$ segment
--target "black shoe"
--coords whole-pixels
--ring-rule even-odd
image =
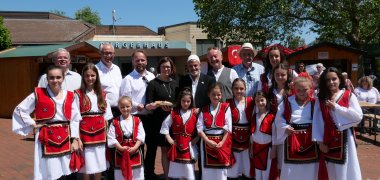
[[[153,173],[147,173],[144,175],[146,180],[159,180],[160,178],[157,174]]]

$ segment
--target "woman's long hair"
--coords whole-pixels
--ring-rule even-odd
[[[321,102],[323,102],[329,99],[331,99],[332,95],[332,94],[327,85],[326,77],[329,72],[331,72],[336,73],[340,81],[339,88],[340,89],[342,89],[346,87],[343,75],[341,73],[337,68],[333,67],[330,67],[325,70],[324,70],[319,79],[319,90],[318,97]]]
[[[274,46],[270,48],[267,55],[266,60],[264,62],[265,71],[265,75],[267,75],[271,72],[273,68],[270,62],[270,57],[269,55],[272,50],[278,50],[280,53],[280,63],[287,63],[285,54],[283,52],[278,46]]]
[[[290,85],[292,81],[292,72],[287,64],[288,63],[281,63],[279,64],[273,68],[271,74],[272,72],[272,80],[271,78],[272,85],[269,90],[269,93],[273,92],[273,90],[278,88],[278,85],[276,81],[275,80],[275,70],[280,69],[285,70],[287,73],[287,81],[285,82],[284,91],[284,95],[289,95],[291,89]]]
[[[94,91],[97,96],[98,105],[99,109],[106,109],[107,105],[105,98],[103,96],[103,92],[101,86],[100,79],[99,75],[98,70],[94,64],[93,63],[89,63],[85,65],[82,70],[82,79],[81,83],[80,92],[84,95],[80,98],[84,98],[86,93],[87,87],[84,77],[85,77],[85,72],[89,70],[90,70],[94,71],[96,75],[96,79],[94,85],[93,86]],[[81,101],[84,103],[86,103],[86,101]]]

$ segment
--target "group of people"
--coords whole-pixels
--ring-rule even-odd
[[[69,70],[70,54],[64,49],[59,49],[54,55],[54,66],[49,67],[45,75],[41,77],[39,87],[16,107],[13,116],[13,132],[23,135],[36,131],[35,150],[34,179],[58,179],[70,178],[70,174],[76,172],[83,173],[85,179],[95,178],[100,179],[101,173],[109,168],[114,169],[113,179],[157,179],[155,172],[155,162],[157,147],[161,146],[161,157],[165,178],[196,179],[194,172],[194,163],[198,161],[200,179],[332,179],[362,179],[355,144],[353,127],[360,123],[363,115],[356,96],[348,89],[341,73],[334,67],[327,68],[320,75],[318,95],[314,94],[313,78],[303,72],[298,73],[289,68],[284,55],[279,48],[273,47],[268,53],[264,66],[253,61],[256,51],[250,43],[244,43],[238,52],[243,64],[230,68],[224,66],[222,53],[219,48],[209,48],[207,56],[211,69],[207,72],[201,72],[201,62],[197,55],[189,55],[187,62],[188,74],[180,78],[176,77],[176,66],[170,57],[161,58],[157,67],[157,76],[146,70],[148,56],[144,50],[136,50],[131,56],[134,70],[123,79],[117,65],[113,64],[114,50],[112,45],[105,43],[100,46],[101,60],[98,64],[85,64],[81,75]],[[35,117],[30,116],[34,111]]]

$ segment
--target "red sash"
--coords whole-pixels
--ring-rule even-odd
[[[204,124],[206,127],[207,128],[211,128],[214,119],[215,119],[214,123],[215,127],[219,128],[223,128],[223,127],[225,124],[225,113],[230,104],[227,103],[220,103],[219,108],[217,111],[216,116],[217,117],[213,117],[213,116],[210,112],[210,105],[208,105],[202,108],[202,111]]]
[[[54,101],[50,96],[48,93],[46,88],[42,88],[37,87],[35,90],[36,103],[35,112],[35,121],[41,121],[48,120],[53,119],[56,113],[56,105]],[[70,121],[71,117],[71,112],[72,104],[74,100],[74,93],[70,91],[67,91],[67,94],[65,100],[63,104],[63,113],[66,118],[66,119]]]
[[[177,146],[173,147],[169,154],[169,151],[168,153],[168,157],[172,157],[172,161],[178,162],[181,163],[193,163],[196,161],[193,159],[191,159],[190,149],[189,144],[191,140],[195,137],[196,130],[196,126],[197,118],[192,109],[192,111],[190,116],[184,125],[179,109],[174,109],[171,113],[172,120],[173,122],[171,127],[176,145]]]
[[[269,153],[269,148],[271,147],[271,143],[265,144],[259,144],[255,142],[253,142],[252,145],[252,152],[253,150],[252,156],[253,156],[251,160],[251,168],[262,170],[267,170],[267,165]]]
[[[43,151],[42,157],[53,157],[62,156],[66,154],[69,154],[71,150],[70,135],[70,126],[67,124],[62,124],[62,126],[56,126],[46,125],[40,128],[39,136],[38,138],[41,143]]]
[[[133,130],[132,137],[130,138],[125,138],[122,131],[120,124],[120,118],[118,117],[113,120],[113,124],[115,128],[115,132],[117,141],[119,142],[121,146],[125,146],[132,147],[136,144],[137,140],[138,128],[140,121],[139,117],[134,116],[132,117],[133,121]],[[116,149],[115,152],[115,168],[120,168],[120,164],[126,160],[129,161],[132,168],[139,167],[141,166],[143,161],[141,148],[139,147],[137,151],[135,153],[131,154],[130,155],[130,159],[123,159],[123,152],[121,152]]]
[[[329,107],[327,106],[322,102],[321,101],[320,106],[324,122],[324,136],[323,143],[327,145],[329,149],[329,153],[323,153],[324,156],[326,160],[327,161],[340,164],[344,164],[346,159],[346,148],[345,150],[347,139],[347,130],[342,131],[338,131],[331,116],[329,112]],[[337,104],[341,105],[340,106],[348,108],[349,106],[349,102],[351,94],[351,91],[347,90],[345,90],[341,97],[337,100]]]
[[[292,127],[298,131],[288,136],[284,143],[285,154],[284,158],[285,162],[299,164],[303,163],[316,162],[319,157],[317,145],[315,142],[313,142],[311,137],[312,133],[312,128],[311,124],[293,124]],[[290,124],[290,120],[292,109],[291,111],[291,106],[287,97],[284,101],[285,110],[283,115],[288,124]],[[310,98],[311,106],[311,117],[313,117],[313,111],[315,100],[314,98]]]
[[[231,166],[231,148],[232,140],[231,135],[229,132],[225,141],[222,147],[218,148],[215,149],[209,146],[204,142],[203,141],[204,155],[204,166],[208,168],[226,168]],[[207,138],[217,143],[218,143],[223,140],[223,135],[218,135],[206,134]]]

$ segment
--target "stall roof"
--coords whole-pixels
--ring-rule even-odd
[[[0,58],[6,58],[25,57],[33,57],[46,56],[51,53],[55,51],[59,48],[65,48],[74,44],[75,43],[69,43],[67,44],[49,45],[45,45],[25,46],[21,46],[5,50],[0,52]]]

